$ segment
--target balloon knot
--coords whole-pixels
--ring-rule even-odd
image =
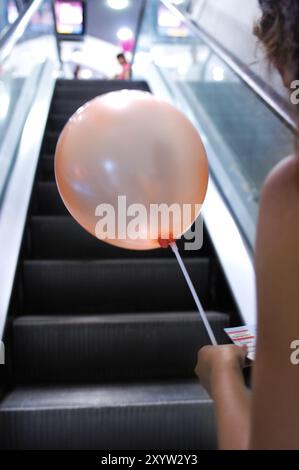
[[[160,237],[158,238],[158,242],[160,246],[160,247],[165,249],[169,247],[175,240],[174,241],[172,234],[168,239]]]

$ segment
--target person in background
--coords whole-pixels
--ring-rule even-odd
[[[74,69],[74,79],[76,79],[76,80],[80,78],[80,76],[81,66],[78,64],[77,64]]]
[[[124,53],[120,53],[117,55],[117,59],[122,68],[122,72],[115,77],[119,80],[129,80],[131,77],[131,66],[127,61],[126,57],[125,57]]]
[[[245,386],[242,370],[245,364],[246,350],[233,345],[215,346],[207,346],[199,351],[195,372],[214,400],[215,413],[218,431],[219,449],[299,449],[299,366],[292,359],[294,352],[294,341],[299,340],[299,151],[297,145],[294,155],[283,160],[269,175],[264,185],[261,196],[255,257],[258,313],[256,359],[253,366],[252,390],[250,394]],[[271,64],[278,69],[287,88],[291,90],[299,76],[299,0],[259,0],[263,15],[255,28],[255,33],[263,45]],[[294,103],[295,109],[299,120],[299,105]]]

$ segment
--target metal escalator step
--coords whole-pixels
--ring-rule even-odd
[[[91,89],[99,90],[103,93],[116,90],[125,89],[138,89],[148,91],[149,87],[146,81],[140,80],[121,80],[123,81],[115,80],[81,80],[58,79],[56,82],[55,95],[56,97],[59,92],[64,91],[77,90],[79,94],[87,92]]]
[[[135,89],[143,91],[150,91],[148,85],[143,81],[125,81],[105,80],[101,81],[97,80],[85,81],[84,82],[72,80],[57,81],[57,83],[53,100],[53,106],[50,111],[47,127],[47,131],[61,131],[69,118],[77,108],[85,102],[86,102],[101,94],[122,89]],[[75,105],[72,104],[64,106],[66,101],[71,104],[74,99]],[[62,105],[60,104],[62,100]]]
[[[45,134],[45,141],[49,141],[50,144],[56,145],[57,142],[60,135],[60,131],[53,131],[47,130]],[[52,155],[54,158],[54,153],[53,153],[49,155]]]
[[[55,132],[56,131],[61,132],[64,126],[67,122],[70,117],[70,113],[65,113],[61,112],[63,113],[50,113],[47,124],[47,130]]]
[[[124,449],[128,450],[149,449],[189,450],[214,449],[216,445],[212,403],[206,393],[196,380],[187,380],[174,382],[126,383],[78,386],[44,386],[19,387],[10,392],[0,403],[0,448],[5,449],[104,449]]]
[[[73,113],[81,106],[90,100],[99,95],[114,91],[119,91],[125,89],[145,91],[149,91],[149,89],[145,82],[129,81],[124,82],[120,81],[99,81],[89,85],[88,87],[84,87],[80,84],[71,87],[65,86],[61,88],[57,87],[54,94],[50,112],[55,113],[63,111]]]
[[[48,155],[46,154],[41,158],[39,166],[40,174],[40,178],[44,181],[50,181],[54,182],[55,180],[54,165],[54,155]]]
[[[62,87],[58,85],[55,91],[54,100],[61,100],[67,99],[71,100],[76,99],[78,95],[82,98],[86,99],[87,101],[103,94],[114,91],[118,91],[124,89],[131,89],[145,91],[149,91],[148,87],[145,83],[141,82],[136,82],[132,81],[123,83],[119,81],[103,81],[101,82],[96,82],[86,87],[82,87],[82,85],[75,85],[77,84]]]
[[[92,259],[127,258],[169,257],[172,255],[169,250],[138,251],[132,250],[126,250],[112,246],[98,239],[90,234],[79,225],[72,217],[54,216],[33,216],[30,221],[30,232],[28,235],[31,246],[31,250],[30,254],[33,259],[40,259],[44,260],[49,259]]]
[[[24,311],[28,314],[35,314],[42,315],[46,314],[109,313],[172,311],[194,311],[194,303],[175,259],[113,259],[115,260],[83,261],[23,261],[23,283]],[[205,307],[209,308],[210,274],[210,259],[201,259],[186,259],[186,266],[192,278]]]
[[[135,314],[80,316],[25,316],[15,319],[13,324],[14,352],[14,365],[16,381],[24,383],[42,383],[91,382],[139,379],[175,379],[193,377],[195,364],[198,350],[209,342],[205,329],[197,312],[156,313]],[[224,314],[212,312],[207,315],[219,343],[223,344],[226,339],[222,328],[229,327],[229,317]]]
[[[34,189],[33,204],[33,214],[50,215],[70,215],[66,208],[60,196],[55,182],[37,182]]]
[[[68,98],[57,100],[53,100],[50,112],[56,114],[62,113],[69,114],[70,116],[76,112],[79,108],[89,101],[89,100],[84,97],[80,98],[79,96],[78,98],[70,100],[66,99]]]
[[[85,230],[70,216],[32,216],[29,223],[28,242],[31,247],[30,256],[34,259],[76,259],[131,258],[173,258],[174,255],[170,249],[159,249],[142,251],[140,250],[127,250],[115,247],[98,239],[90,234]],[[184,252],[184,257],[204,257],[209,255],[211,251],[210,243],[207,236],[205,236],[203,246],[200,250]],[[184,247],[183,240],[176,242],[183,252]]]
[[[54,156],[58,139],[60,135],[60,131],[49,131],[45,134],[45,138],[43,143],[42,152],[48,155],[52,155],[53,157],[53,162],[54,160]],[[70,117],[72,113],[70,111]]]

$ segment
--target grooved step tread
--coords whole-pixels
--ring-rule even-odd
[[[10,392],[0,403],[0,448],[7,449],[116,449],[122,448],[128,450],[145,449],[208,449],[216,447],[215,431],[211,399],[196,380],[178,381],[171,382],[127,383],[80,386],[19,387]]]
[[[152,312],[147,314],[124,314],[84,316],[26,316],[17,318],[13,325],[15,374],[18,381],[29,383],[34,382],[96,382],[105,380],[171,378],[193,377],[197,351],[209,341],[198,312],[172,312],[164,313]],[[224,343],[227,339],[222,329],[229,326],[229,315],[209,311],[208,318],[219,343]]]
[[[70,216],[32,216],[29,222],[28,241],[30,256],[34,259],[61,259],[120,258],[169,258],[173,259],[174,256],[171,249],[160,249],[140,251],[136,250],[127,250],[113,246],[98,239],[90,234],[85,230]],[[202,257],[207,256],[211,248],[208,239],[205,238],[205,242],[203,246],[200,250],[188,251],[184,251],[184,240],[176,242],[182,251],[184,257]]]
[[[33,202],[32,210],[33,214],[46,215],[70,215],[64,204],[62,200],[58,191],[57,186],[55,182],[37,182],[34,189]]]
[[[23,262],[23,274],[24,308],[27,314],[99,313],[106,312],[117,313],[134,312],[194,310],[194,303],[182,274],[175,259],[112,259],[114,260],[70,261],[61,260],[37,261],[28,260]],[[186,259],[186,266],[205,307],[209,304],[210,263],[207,258],[200,259]]]

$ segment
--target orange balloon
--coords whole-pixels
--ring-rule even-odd
[[[73,217],[91,234],[113,245],[130,249],[152,249],[162,246],[161,240],[173,240],[181,237],[190,227],[198,215],[206,193],[208,181],[208,166],[206,154],[203,144],[196,130],[184,115],[171,105],[156,98],[151,93],[129,90],[122,90],[97,97],[84,105],[72,116],[64,128],[57,143],[55,158],[55,171],[58,188],[65,205]],[[167,217],[165,208],[169,208]]]

